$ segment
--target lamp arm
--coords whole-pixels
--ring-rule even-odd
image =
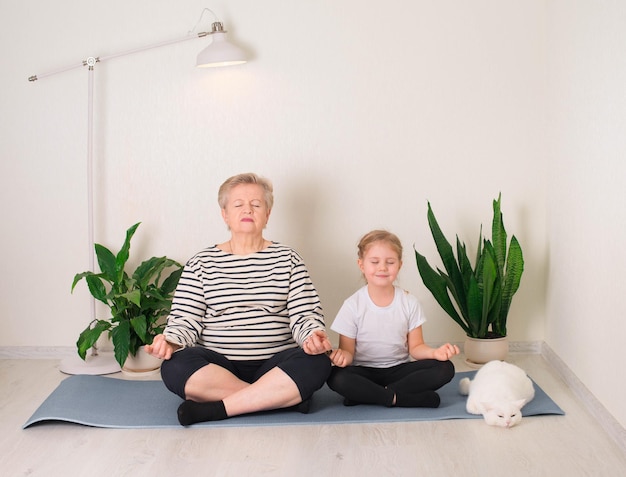
[[[119,57],[141,52],[151,49],[158,48],[185,41],[204,37],[219,32],[223,32],[220,22],[218,27],[214,25],[212,31],[200,32],[194,35],[190,34],[183,37],[164,41],[128,50],[121,52],[103,56],[95,57],[96,63]],[[93,64],[90,64],[89,59],[95,58],[91,57],[87,60],[83,60],[81,63],[72,65],[47,72],[42,74],[29,76],[28,81],[33,82],[40,79],[60,73],[84,66],[88,66],[93,67]]]
[[[77,64],[61,68],[45,73],[38,75],[33,75],[28,77],[28,81],[29,81],[33,82],[37,80],[45,77],[50,76],[67,71],[84,66],[85,66],[85,62],[84,61],[79,64]]]
[[[207,34],[203,32],[196,35],[187,35],[183,37],[164,41],[157,43],[121,52],[99,57],[99,61],[105,61],[114,58],[128,55],[141,52],[152,49],[161,47],[166,46],[177,43],[198,38]]]

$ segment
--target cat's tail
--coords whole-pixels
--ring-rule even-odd
[[[467,395],[469,394],[471,381],[469,378],[465,377],[460,380],[459,385],[459,392],[463,395]]]

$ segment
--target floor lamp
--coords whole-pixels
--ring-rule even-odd
[[[211,10],[204,8],[194,29],[184,37],[165,41],[106,56],[90,57],[79,63],[42,74],[30,76],[28,80],[33,82],[43,78],[81,67],[88,67],[88,115],[87,160],[87,179],[89,270],[95,270],[94,236],[93,175],[93,98],[94,70],[96,64],[112,59],[193,39],[211,36],[212,42],[198,54],[196,66],[201,67],[210,67],[227,66],[241,64],[246,62],[246,56],[243,50],[227,41],[223,24]],[[111,352],[99,352],[95,346],[84,361],[76,354],[62,361],[60,367],[61,372],[68,374],[84,374],[95,375],[110,374],[121,371]],[[192,33],[201,21],[205,12],[209,12],[215,17],[216,21],[212,23],[211,30],[198,33]],[[95,298],[91,297],[90,308],[91,322],[95,321],[96,309]]]

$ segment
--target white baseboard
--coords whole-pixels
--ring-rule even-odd
[[[539,354],[541,353],[542,346],[543,342],[539,341],[530,341],[526,342],[509,342],[509,353]],[[438,347],[446,343],[442,342],[429,342],[428,345],[432,347]],[[451,343],[458,346],[463,353],[464,349],[464,341],[460,342],[455,342]]]
[[[7,346],[3,347],[0,347],[0,359],[62,359],[77,353],[76,347],[45,347],[23,346]]]
[[[532,342],[509,342],[509,353],[539,354],[541,353],[542,346],[543,342],[539,341]]]
[[[597,421],[623,452],[626,454],[626,430],[600,402],[576,376],[571,370],[544,341],[541,348],[541,353],[543,357],[557,372],[576,396],[583,404],[587,410]]]

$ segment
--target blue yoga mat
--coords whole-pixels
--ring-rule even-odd
[[[102,428],[179,428],[176,411],[182,400],[167,390],[162,381],[132,381],[99,376],[78,375],[66,378],[41,405],[24,425],[24,429],[39,423],[66,422]],[[454,419],[482,419],[482,417],[467,413],[465,409],[466,398],[458,393],[458,383],[461,378],[474,375],[476,371],[457,373],[454,379],[438,391],[441,398],[441,406],[435,409],[415,408],[389,408],[367,405],[343,406],[343,398],[325,386],[314,394],[310,413],[302,414],[298,412],[281,410],[239,416],[220,421],[196,424],[192,427],[222,427],[306,425],[356,423],[419,421]],[[550,414],[563,415],[564,411],[535,383],[536,397],[522,409],[524,417]]]

